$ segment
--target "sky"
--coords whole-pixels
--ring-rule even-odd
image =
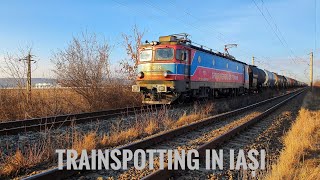
[[[92,33],[96,33],[98,38],[105,39],[112,47],[110,59],[113,68],[119,67],[119,62],[127,56],[122,44],[122,34],[132,34],[133,25],[137,25],[140,30],[146,30],[144,40],[158,40],[159,36],[185,32],[191,35],[192,41],[222,52],[225,44],[235,43],[239,46],[229,50],[231,54],[241,61],[251,64],[252,56],[256,57],[256,65],[278,73],[297,78],[302,81],[308,82],[309,74],[309,53],[314,50],[314,79],[320,79],[320,34],[320,2],[317,2],[317,13],[315,7],[315,0],[226,0],[222,1],[214,0],[190,1],[166,0],[159,1],[153,0],[94,0],[90,1],[78,0],[49,0],[45,1],[37,0],[24,1],[20,0],[0,0],[0,66],[3,66],[3,58],[6,53],[17,53],[19,47],[31,46],[37,62],[32,77],[55,77],[52,71],[54,67],[51,61],[54,52],[66,48],[73,37],[79,37],[85,31]],[[4,73],[0,71],[0,77],[6,77]],[[319,21],[316,26],[315,20]]]

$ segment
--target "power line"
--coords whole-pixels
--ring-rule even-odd
[[[294,54],[292,50],[293,49],[290,49],[286,41],[281,39],[277,32],[276,32],[268,19],[263,12],[263,11],[258,5],[255,0],[252,0],[257,8],[258,9],[265,20],[274,34],[275,34],[277,38],[285,49],[288,49],[291,54],[289,55],[292,56],[292,54]],[[295,59],[291,57],[291,59],[294,63],[297,63]],[[269,12],[270,16],[272,15]],[[278,26],[276,25],[275,25],[276,27]],[[286,43],[287,45],[284,44]],[[280,33],[280,30],[279,31]],[[294,58],[294,55],[293,56]]]
[[[292,49],[289,46],[286,40],[283,35],[283,34],[280,30],[275,20],[271,14],[268,9],[264,4],[264,0],[261,0],[262,4],[262,11],[265,9],[267,13],[270,18],[270,20],[273,24],[275,28],[273,29],[272,27],[266,18],[267,17],[264,17],[265,19],[268,23],[270,27],[277,36],[281,38],[282,42],[284,42],[285,46],[288,48],[291,55],[297,59],[297,61],[294,60],[296,59],[292,59],[295,63],[299,63],[297,62],[303,63],[307,63],[309,66],[309,64],[308,60],[304,60],[303,58],[296,56]],[[258,9],[260,9],[259,8],[256,2],[254,0],[254,2]],[[305,72],[304,74],[306,79],[308,79],[308,78]],[[260,11],[263,16],[264,16],[264,13],[262,12]],[[290,75],[293,74],[292,72]],[[307,70],[306,68],[305,71]]]
[[[159,7],[155,5],[152,4],[146,0],[145,3],[152,7],[161,11],[165,13],[169,16],[172,17],[172,15],[167,12]],[[211,27],[210,25],[211,29],[212,29],[218,33],[221,37],[218,36],[217,39],[224,42],[225,43],[227,43],[226,38],[222,38],[227,36],[223,34],[215,30],[217,29]],[[191,17],[199,21],[201,21],[201,19],[191,14],[190,12],[186,11],[185,10],[185,14],[186,14]],[[253,54],[250,52],[245,52],[244,50],[240,49],[239,50],[244,53],[242,54],[249,58],[250,60],[252,56],[247,54]],[[204,32],[204,31],[200,29],[189,23],[186,23],[190,26]],[[179,18],[175,18],[177,19],[181,22],[183,23],[187,22]],[[270,61],[270,57],[260,56],[263,58],[268,60],[269,59]],[[174,6],[176,5],[171,2],[170,4]],[[182,9],[179,6],[180,10]],[[261,59],[260,57],[259,59]],[[266,62],[265,64],[267,64]],[[270,65],[269,66],[270,68]]]
[[[225,40],[227,39],[222,37],[227,37],[226,35],[216,30],[216,28],[209,24],[208,26],[212,28],[211,29],[217,33],[218,34],[220,35],[216,38],[222,41],[226,44],[230,42],[228,42]],[[198,21],[202,21],[203,20],[193,15],[188,11],[185,8],[184,10],[177,6],[171,1],[168,1],[170,4],[178,8],[183,11],[184,11],[184,13],[196,20]]]
[[[157,6],[152,4],[149,2],[145,1],[145,3],[152,7],[161,11],[165,13],[171,17],[172,17],[171,14],[170,14],[164,10]],[[185,10],[185,14],[186,14],[191,17],[199,21],[201,21],[201,19],[191,14],[190,12],[186,11]],[[260,63],[258,64],[262,64],[268,67],[273,67],[275,66],[271,66],[269,63],[265,62],[264,63],[260,61],[257,61]],[[221,33],[216,31],[216,29],[211,26],[211,30],[212,29],[218,33],[219,33],[219,35],[223,37],[224,35],[225,37],[225,35]],[[181,19],[178,19],[180,22],[184,23],[187,22]],[[269,59],[270,61],[270,58],[268,57],[262,56],[263,58],[268,60]],[[225,40],[221,38],[217,38],[220,40],[225,42],[226,44],[226,40]],[[170,4],[174,6],[175,6],[175,4],[171,2]],[[251,56],[246,55],[244,55],[248,57],[251,58]],[[245,52],[240,49],[240,51],[244,52],[244,54],[246,54]],[[181,8],[179,6],[179,8],[181,12]],[[283,41],[279,38],[281,42]],[[286,46],[283,43],[284,47]],[[269,11],[270,17],[271,15]],[[296,63],[294,59],[293,61]],[[200,30],[199,28],[196,29]],[[194,27],[194,25],[191,26]],[[184,11],[183,9],[182,11]],[[260,57],[259,59],[261,59]],[[273,69],[275,68],[271,68]]]
[[[199,28],[193,24],[188,21],[185,21],[185,20],[178,17],[177,16],[173,17],[172,14],[169,13],[158,6],[155,5],[146,0],[144,3],[151,7],[160,11],[166,14],[171,18],[174,18],[180,22],[188,26],[200,31],[207,33],[207,32],[202,29]],[[228,42],[222,37],[226,37],[227,36],[217,31],[213,26],[208,26],[213,30],[218,33],[219,36],[215,37],[219,40],[225,43]],[[201,19],[191,14],[190,12],[186,11],[185,10],[185,14],[197,20],[197,21],[201,21]],[[248,57],[248,59],[251,59],[252,55],[246,55],[250,53],[246,52],[245,53],[242,49],[238,49],[245,54],[242,54]],[[265,59],[270,60],[270,57],[260,56],[262,57],[258,59],[260,59],[263,61],[265,61],[261,59]],[[115,0],[113,0],[117,3],[123,6],[130,8],[126,5]],[[283,45],[285,47],[284,43],[280,38],[276,32],[276,35]],[[265,64],[269,67],[271,67],[271,65],[269,63],[265,62],[260,64]],[[181,7],[179,7],[180,9],[180,13],[181,11]],[[174,5],[172,2],[170,3],[173,5]],[[270,16],[272,15],[269,12]],[[215,34],[214,34],[215,36],[217,35]],[[129,11],[132,12],[134,11]],[[262,13],[264,16],[263,12]],[[274,31],[273,28],[272,30]],[[295,62],[294,59],[293,61]],[[138,12],[140,12],[139,10]],[[251,52],[250,54],[252,54]],[[260,62],[262,61],[258,61]],[[269,23],[270,25],[270,22]],[[271,28],[271,25],[270,26]]]
[[[187,25],[196,29],[200,31],[202,31],[202,30],[195,26],[189,23],[186,24],[182,19],[179,19],[179,21]],[[112,0],[115,2],[122,6],[123,6],[129,9],[133,9],[127,5],[116,0]],[[159,21],[157,22],[163,23],[163,19],[156,19],[154,17],[153,20]],[[140,11],[136,11],[134,12],[139,12],[141,14],[145,16],[146,14],[144,12]],[[161,9],[161,10],[158,8],[156,9],[158,9],[163,12],[164,13],[168,14],[167,12]],[[171,26],[168,26],[168,28],[173,30],[175,29]],[[133,11],[129,11],[133,14],[134,14]],[[218,52],[218,50],[212,49],[213,50]],[[148,3],[150,7],[151,5],[152,7],[152,5]],[[205,39],[201,38],[199,39],[203,40]],[[157,8],[154,6],[153,6],[153,8]],[[169,13],[170,17],[173,17],[170,15]],[[152,18],[153,17],[149,16],[150,17]],[[194,41],[193,43],[195,44]]]
[[[264,0],[261,0],[262,4],[262,10],[265,9],[273,24],[275,28],[275,31],[279,33],[279,35],[284,43],[285,43],[286,46],[289,50],[293,57],[297,58],[295,59],[300,59],[301,61],[301,58],[295,55],[295,54],[292,49],[293,48],[290,48],[286,40],[283,35],[283,34],[280,30],[275,20],[271,14],[268,9],[264,4]]]
[[[170,14],[166,11],[157,6],[152,4],[146,0],[144,2],[150,6],[155,9],[157,9],[168,15],[168,16],[172,18],[172,14]],[[207,33],[208,32],[204,31],[201,29],[197,27],[190,23],[186,23],[186,21],[180,18],[178,18],[176,17],[177,20],[185,24],[205,33]],[[224,43],[228,43],[224,38],[223,40],[223,36],[226,37],[225,35],[215,30],[215,28],[211,28],[218,33],[222,37],[217,37],[217,39],[224,42]],[[249,54],[253,54],[251,53],[245,52],[244,50],[240,49],[239,50],[244,53],[242,54],[245,56],[249,59],[251,59],[252,55],[247,55]],[[184,12],[188,15],[199,21],[202,19],[198,18],[190,13],[188,12]],[[264,57],[262,58],[266,58],[266,59],[268,58]]]
[[[159,7],[151,3],[146,0],[144,2],[150,6],[155,9],[157,9],[166,14],[170,17],[172,17],[172,14],[170,14],[166,11]],[[182,23],[187,25],[191,27],[200,31],[204,32],[203,30],[192,24],[183,20],[183,19],[176,17],[175,18],[175,19]],[[219,37],[216,38],[220,40],[224,41]],[[221,32],[220,34],[222,35]]]
[[[229,38],[225,35],[217,31],[214,27],[209,25],[210,28],[211,26],[211,29],[217,32],[221,38],[218,39],[222,41],[225,43],[229,43],[224,39],[228,39]],[[193,18],[198,21],[201,21],[201,19],[191,14],[189,11],[181,9],[181,7],[178,7],[181,10],[179,11],[184,11],[185,14]],[[274,23],[276,27],[280,33],[284,42],[286,43],[286,45],[290,50],[292,54],[294,54],[291,48],[289,48],[288,44],[285,40],[283,36],[275,22]],[[247,54],[253,54],[252,52],[241,50],[243,49],[239,49],[244,55],[250,59],[251,57],[250,55],[248,56]],[[261,56],[261,58],[258,58],[263,61],[268,60],[266,61],[270,61],[271,57]],[[274,20],[267,8],[269,16]],[[177,7],[173,2],[170,2],[171,5]],[[262,64],[269,64],[266,62]],[[298,57],[294,55],[297,59]],[[270,67],[270,65],[267,66]],[[261,59],[266,59],[264,60]],[[307,62],[306,60],[305,62]]]
[[[210,28],[214,31],[215,31],[219,34],[219,38],[218,39],[224,43],[226,44],[231,43],[227,41],[228,38],[229,40],[230,41],[235,42],[232,40],[230,40],[230,37],[229,37],[222,33],[217,31],[216,28],[211,25],[209,25],[209,29]],[[184,10],[177,6],[172,2],[169,1],[170,4],[179,8],[181,10],[179,11],[184,11],[185,14],[193,18],[198,21],[202,21],[201,19],[193,15],[188,11],[185,8]],[[243,55],[247,57],[249,59],[251,59],[251,55],[254,54],[253,53],[246,50],[241,49],[241,47],[240,45],[239,51],[241,51]],[[270,59],[270,57],[266,57],[261,55],[260,56],[265,59]],[[247,54],[252,54],[250,55]]]

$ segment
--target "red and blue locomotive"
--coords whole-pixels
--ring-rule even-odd
[[[237,60],[232,56],[227,53],[216,53],[209,49],[206,49],[201,46],[197,46],[191,43],[186,34],[174,34],[176,35],[163,36],[159,38],[159,41],[147,42],[141,46],[139,50],[140,54],[138,68],[138,76],[136,82],[132,87],[132,92],[139,92],[143,94],[143,103],[152,104],[169,104],[175,101],[183,102],[186,100],[194,98],[213,98],[218,96],[235,95],[243,94],[252,91],[257,91],[262,88],[268,86],[272,80],[274,86],[274,77],[268,76],[271,72],[252,66]]]

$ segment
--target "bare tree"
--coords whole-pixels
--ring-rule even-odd
[[[18,49],[17,53],[11,53],[7,52],[2,59],[2,64],[4,64],[0,66],[0,71],[2,75],[6,78],[7,82],[7,87],[13,86],[17,89],[13,90],[2,90],[0,96],[0,113],[4,116],[12,117],[17,118],[28,118],[32,116],[30,112],[31,107],[27,102],[27,95],[25,90],[27,71],[27,62],[23,60],[29,53],[30,55],[32,50],[31,46],[26,46],[26,47]]]
[[[133,30],[133,35],[123,34],[122,33],[123,41],[123,46],[125,47],[128,58],[125,59],[120,62],[121,70],[122,72],[126,73],[127,76],[129,80],[131,80],[135,79],[136,75],[136,71],[138,63],[139,53],[139,48],[142,43],[142,39],[145,33],[145,31],[140,32],[137,26],[138,25],[134,25]]]
[[[88,34],[87,32],[82,34],[80,38],[73,37],[67,48],[63,50],[58,50],[58,52],[54,53],[52,61],[55,65],[55,69],[54,71],[57,76],[58,81],[61,85],[65,87],[69,87],[84,98],[89,104],[91,110],[101,109],[101,105],[103,100],[99,98],[103,95],[103,93],[105,84],[110,80],[109,61],[110,47],[106,41],[98,41],[95,34]]]
[[[0,66],[0,70],[3,75],[7,78],[11,78],[9,79],[13,81],[11,82],[7,82],[10,83],[14,82],[14,86],[19,88],[20,89],[24,88],[25,84],[25,79],[27,72],[27,62],[25,61],[20,60],[24,58],[29,54],[30,54],[32,50],[31,46],[27,46],[27,47],[18,49],[18,53],[9,53],[7,52],[3,58],[3,66]]]

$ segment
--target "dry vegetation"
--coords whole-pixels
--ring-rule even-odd
[[[123,35],[123,43],[127,52],[128,58],[120,62],[121,73],[110,69],[109,57],[111,48],[109,44],[101,38],[97,38],[94,33],[90,34],[86,32],[79,37],[73,37],[66,48],[57,50],[53,55],[52,62],[55,65],[54,70],[58,83],[63,87],[68,87],[63,89],[59,88],[55,89],[33,90],[31,96],[30,102],[28,102],[25,86],[26,65],[25,61],[19,61],[27,52],[31,54],[31,48],[25,48],[28,50],[21,50],[20,54],[15,55],[7,54],[3,59],[5,66],[0,66],[0,72],[15,80],[17,89],[0,89],[0,121],[20,119],[62,114],[104,110],[114,108],[140,105],[141,101],[139,93],[131,93],[131,86],[135,77],[135,71],[137,67],[137,59],[138,47],[141,42],[143,34],[138,31],[137,27],[135,27],[133,36],[127,35]]]
[[[272,171],[266,178],[271,180],[286,179],[316,179],[320,177],[320,156],[319,158],[320,150],[320,87],[314,88],[313,93],[309,92],[304,100],[303,107],[300,111],[296,121],[290,130],[284,138],[284,142],[285,148],[281,153],[278,162],[272,167]],[[320,85],[318,82],[317,85]]]
[[[129,142],[139,137],[143,137],[154,134],[158,132],[175,128],[188,124],[192,123],[205,117],[209,115],[213,109],[213,104],[208,104],[202,109],[198,111],[196,107],[193,112],[188,115],[185,113],[177,120],[171,119],[166,111],[166,109],[162,109],[162,110],[158,112],[156,116],[153,114],[147,114],[139,118],[139,120],[129,128],[124,130],[123,128],[119,129],[114,127],[113,130],[109,135],[104,135],[102,139],[101,144],[105,147],[110,147],[115,146]]]
[[[88,101],[79,94],[75,92],[71,89],[55,88],[51,89],[34,89],[32,92],[32,100],[28,106],[26,99],[25,90],[11,89],[0,89],[0,122],[2,121],[20,119],[49,116],[54,115],[74,113],[96,111],[129,106],[136,106],[140,104],[140,96],[131,92],[131,87],[127,85],[127,86],[116,83],[112,84],[107,85],[110,86],[101,90],[101,99],[96,102],[99,102],[99,107],[93,108]]]
[[[109,133],[107,134],[102,134],[96,130],[93,130],[85,134],[78,132],[75,128],[71,128],[70,132],[61,136],[54,140],[51,137],[50,132],[47,132],[46,138],[41,140],[36,144],[26,146],[22,149],[18,149],[5,156],[0,159],[0,177],[13,177],[19,174],[32,172],[33,167],[55,162],[55,149],[60,149],[64,148],[75,149],[79,154],[83,148],[89,151],[96,148],[110,148],[128,143],[140,138],[155,134],[156,133],[185,125],[196,121],[207,116],[213,111],[213,104],[207,104],[204,109],[197,108],[199,105],[195,105],[194,111],[188,115],[184,114],[177,121],[170,118],[166,108],[165,107],[161,110],[156,112],[151,111],[150,113],[141,114],[140,116],[136,115],[136,121],[125,129],[120,120],[114,123]]]
[[[209,103],[204,106],[200,106],[199,104],[194,104],[193,111],[188,114],[185,113],[178,118],[172,118],[165,107],[160,110],[150,110],[146,113],[140,114],[135,116],[135,121],[126,126],[121,118],[111,125],[112,126],[108,133],[98,132],[96,128],[89,132],[84,134],[71,127],[71,129],[57,138],[52,139],[50,131],[46,132],[46,137],[38,143],[34,145],[29,145],[17,150],[12,150],[12,152],[7,155],[0,158],[0,177],[13,177],[19,174],[30,173],[36,169],[31,167],[38,167],[42,164],[49,164],[56,165],[54,149],[61,149],[65,148],[72,149],[76,149],[79,153],[83,148],[88,150],[96,148],[110,148],[125,144],[141,138],[149,136],[159,132],[168,130],[192,123],[206,117],[211,114],[220,112],[224,110],[228,110],[230,105],[234,106],[237,104],[242,106],[244,102],[249,103],[248,98],[245,98],[241,100],[231,100],[229,106],[225,101],[216,108],[213,103]],[[264,98],[271,97],[269,92],[264,95]],[[40,153],[29,153],[35,151]],[[27,161],[28,159],[32,159],[32,161]],[[259,98],[255,99],[259,101]]]
[[[25,61],[18,61],[28,53],[31,53],[31,48],[27,46],[26,50],[20,50],[20,54],[12,54],[8,53],[3,59],[4,66],[0,66],[0,72],[5,74],[16,81],[16,89],[0,89],[0,121],[4,121],[72,113],[96,111],[122,107],[135,106],[140,105],[141,101],[139,94],[131,92],[131,85],[135,76],[137,56],[137,48],[141,42],[143,34],[139,32],[135,25],[133,36],[123,34],[123,44],[127,52],[128,59],[123,60],[120,64],[121,71],[117,72],[110,70],[109,56],[111,47],[103,38],[97,38],[95,34],[84,33],[79,37],[73,37],[66,48],[55,51],[51,60],[55,66],[54,71],[59,84],[65,88],[41,89],[32,89],[31,100],[28,102],[25,86],[25,78],[27,66]],[[134,139],[141,135],[141,129],[137,130],[139,121],[130,129],[115,128],[107,135],[100,136],[96,131],[85,134],[73,130],[54,139],[51,138],[50,132],[46,132],[46,136],[37,143],[33,144],[26,143],[21,145],[15,151],[9,148],[0,151],[0,177],[9,176],[13,177],[20,173],[30,173],[34,167],[43,164],[49,164],[55,161],[55,149],[62,148],[76,149],[78,151],[85,149],[89,150],[96,147],[117,145]],[[146,135],[152,134],[158,131],[157,121],[150,119],[150,123],[146,127]]]

